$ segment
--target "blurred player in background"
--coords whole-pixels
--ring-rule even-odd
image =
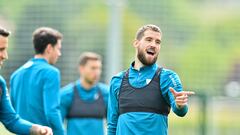
[[[51,127],[54,135],[64,135],[64,130],[62,124],[60,109],[60,72],[57,68],[53,66],[57,61],[61,53],[61,48],[62,34],[56,30],[46,27],[42,27],[35,30],[33,34],[33,43],[35,52],[35,56],[14,72],[11,77],[10,82],[10,94],[13,106],[18,114],[23,118],[31,122]]]
[[[108,97],[108,87],[104,84],[99,82],[100,77],[102,69],[102,62],[101,58],[98,54],[90,52],[85,52],[80,56],[78,70],[79,68],[80,79],[62,88],[61,93],[61,110],[63,119],[67,119],[67,135],[104,135],[104,123],[103,121],[106,116],[107,105]]]

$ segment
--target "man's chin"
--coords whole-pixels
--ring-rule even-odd
[[[55,65],[57,63],[54,61],[49,62],[50,65]]]
[[[86,82],[91,85],[93,85],[97,82],[94,80],[90,79],[86,79]]]
[[[149,62],[143,65],[147,66],[150,66],[154,64],[156,62]]]
[[[156,58],[148,58],[150,59],[146,59],[145,63],[147,64],[145,65],[151,65],[155,63],[156,62]]]
[[[147,61],[143,62],[144,65],[148,66],[152,65],[157,61],[153,59],[149,60],[145,60]]]
[[[152,65],[156,62],[157,58],[157,55],[151,55],[147,54],[143,55],[140,53],[139,55],[138,53],[138,58],[141,63],[146,66],[148,66]]]

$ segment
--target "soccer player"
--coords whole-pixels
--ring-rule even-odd
[[[10,84],[10,92],[11,100],[16,111],[21,117],[31,122],[51,127],[54,135],[63,135],[64,133],[61,116],[60,109],[60,72],[57,68],[53,66],[57,61],[61,53],[61,48],[62,34],[56,30],[48,27],[43,27],[36,29],[33,33],[33,43],[35,52],[35,56],[18,69],[11,75]]]
[[[79,68],[80,79],[74,82],[69,84],[63,88],[62,87],[61,94],[61,110],[63,119],[67,119],[67,135],[104,135],[104,123],[103,121],[106,116],[107,105],[108,97],[108,86],[104,84],[99,82],[100,77],[102,69],[102,63],[101,58],[98,54],[91,52],[85,52],[80,56],[78,70]]]
[[[161,47],[162,33],[159,27],[155,25],[144,25],[137,32],[136,37],[133,43],[133,47],[135,48],[135,59],[128,70],[121,72],[112,78],[110,86],[110,90],[108,112],[108,135],[168,135],[168,115],[171,107],[174,113],[182,117],[187,113],[188,109],[187,102],[188,96],[194,93],[187,91],[182,91],[182,86],[178,75],[174,71],[160,67],[156,63]]]
[[[52,131],[49,127],[37,125],[22,119],[17,115],[11,104],[7,88],[6,83],[3,77],[0,74],[0,120],[3,124],[9,131],[14,133],[17,134],[22,134],[41,135],[52,135]],[[0,69],[3,64],[4,60],[6,60],[8,57],[7,49],[8,47],[8,37],[10,34],[10,32],[1,27],[0,28]]]

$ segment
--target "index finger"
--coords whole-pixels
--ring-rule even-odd
[[[187,95],[194,95],[196,93],[192,91],[183,91],[180,93]]]

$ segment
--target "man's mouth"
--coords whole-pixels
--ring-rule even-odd
[[[147,51],[147,55],[148,54],[153,56],[155,53],[156,52],[152,49],[147,49],[146,53]]]

